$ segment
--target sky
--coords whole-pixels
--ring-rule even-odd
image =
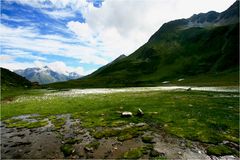
[[[69,72],[76,72],[82,75],[87,75],[104,65],[110,62],[122,54],[128,55],[132,53],[142,45],[147,42],[151,35],[155,33],[163,24],[169,21],[182,18],[190,18],[193,14],[204,13],[213,10],[219,12],[226,10],[236,0],[1,0],[1,8],[0,41],[1,45],[0,66],[12,70],[47,66],[56,71],[65,74]]]

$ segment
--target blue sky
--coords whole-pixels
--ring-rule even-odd
[[[24,69],[30,67],[39,67],[47,65],[54,70],[64,73],[74,71],[80,74],[85,75],[110,62],[122,54],[129,55],[146,42],[151,35],[158,30],[163,23],[180,18],[187,18],[196,13],[205,12],[212,10],[220,12],[228,8],[235,0],[197,0],[193,2],[190,0],[103,0],[1,0],[1,56],[0,54],[1,61],[0,65],[11,70],[20,69]]]

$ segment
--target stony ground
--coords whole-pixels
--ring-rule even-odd
[[[72,119],[70,114],[66,114],[62,115],[55,115],[55,120],[64,119],[64,123],[56,123],[52,117],[41,117],[38,115],[26,115],[11,118],[15,121],[15,124],[25,121],[32,123],[42,120],[48,121],[45,126],[35,126],[26,128],[20,125],[15,127],[9,126],[8,121],[2,123],[1,128],[1,151],[2,159],[60,159],[65,158],[84,159],[88,158],[99,159],[108,158],[106,159],[127,158],[135,159],[137,158],[150,159],[150,158],[165,159],[239,159],[233,156],[221,156],[223,157],[209,156],[206,153],[205,146],[197,142],[193,142],[188,140],[179,138],[165,134],[163,130],[159,129],[154,129],[145,123],[129,124],[116,126],[111,128],[107,127],[85,128],[81,126],[81,121],[78,119]],[[124,133],[120,137],[121,132]],[[16,121],[17,119],[21,121]]]

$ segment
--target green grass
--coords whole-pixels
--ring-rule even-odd
[[[237,155],[236,151],[235,151],[228,147],[223,145],[220,145],[216,146],[211,146],[207,148],[207,154],[210,155],[220,156],[229,155],[233,155],[233,154]]]
[[[1,93],[1,100],[4,101],[11,101],[18,97],[19,96],[35,96],[42,95],[47,92],[46,90],[42,89],[31,89],[15,88],[11,88],[7,90],[2,90]],[[49,90],[48,92],[50,92]]]
[[[225,140],[239,143],[239,123],[239,101],[238,97],[226,97],[234,93],[196,92],[198,91],[184,92],[179,91],[173,92],[154,91],[150,92],[124,93],[89,95],[84,95],[77,97],[52,97],[49,99],[31,100],[31,96],[26,101],[6,103],[2,101],[1,112],[1,119],[5,120],[14,116],[28,114],[39,114],[45,116],[70,113],[73,118],[79,118],[82,122],[82,126],[89,128],[99,126],[111,127],[124,124],[144,122],[155,128],[162,128],[168,133],[191,140],[200,141],[200,142],[217,144]],[[121,140],[125,140],[139,132],[121,132],[110,129],[109,130],[105,130],[96,137],[97,138],[108,136],[117,136]],[[141,108],[145,114],[141,117],[122,118],[120,115],[121,111],[130,111],[136,114],[139,108]]]

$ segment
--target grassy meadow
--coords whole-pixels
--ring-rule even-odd
[[[153,129],[161,131],[171,135],[190,140],[212,145],[216,147],[209,150],[215,154],[226,153],[226,147],[222,146],[222,141],[228,141],[239,144],[239,98],[238,93],[189,91],[161,91],[135,92],[117,93],[76,95],[78,96],[43,95],[44,91],[29,90],[22,96],[17,96],[10,100],[6,99],[1,101],[1,120],[9,125],[9,127],[16,127],[20,126],[29,128],[46,125],[41,118],[45,117],[54,120],[54,115],[65,114],[71,114],[71,118],[76,119],[80,119],[83,127],[88,128],[104,127],[109,128],[116,126],[120,126],[125,124],[145,122]],[[27,114],[40,114],[39,122],[34,124],[15,121],[11,117]],[[124,111],[129,111],[133,113],[134,117],[123,118],[119,115]],[[136,116],[137,112],[140,107],[145,115],[141,117]],[[63,124],[65,119],[55,120],[55,123]],[[99,134],[103,137],[109,136],[106,131]],[[30,97],[31,92],[36,94]],[[230,152],[235,155],[239,153]],[[51,91],[45,91],[47,94]]]

